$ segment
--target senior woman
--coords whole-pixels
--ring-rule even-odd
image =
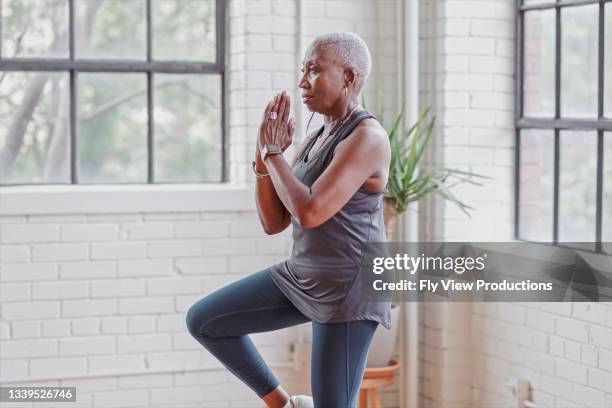
[[[292,143],[295,122],[289,118],[290,98],[283,91],[266,106],[259,132],[253,169],[256,174],[256,200],[259,217],[266,234],[277,234],[293,224],[293,248],[289,258],[216,290],[193,305],[187,313],[187,325],[191,334],[229,370],[261,397],[268,407],[291,408],[353,408],[355,404],[371,340],[378,324],[390,329],[390,302],[369,302],[361,300],[359,272],[364,243],[385,241],[382,207],[382,196],[387,184],[390,155],[388,135],[372,114],[358,106],[358,96],[370,71],[371,63],[370,54],[364,41],[352,32],[324,34],[316,38],[306,51],[300,83],[303,102],[309,110],[324,115],[324,126],[307,137],[290,166],[282,154]],[[261,357],[247,334],[275,330],[312,321],[311,389],[313,396],[289,396]]]

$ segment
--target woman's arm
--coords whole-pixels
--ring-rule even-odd
[[[370,176],[378,172],[387,171],[390,158],[390,148],[388,138],[384,131],[368,126],[358,126],[352,134],[336,146],[333,159],[330,164],[309,188],[293,175],[291,168],[282,155],[271,155],[266,157],[265,164],[278,197],[290,214],[294,216],[303,227],[312,228],[321,225],[341,209]],[[278,124],[268,123],[262,135],[265,142],[282,141],[286,131],[282,119]],[[279,118],[286,118],[289,107],[288,97],[282,96],[279,109]]]
[[[270,177],[256,178],[256,200],[259,218],[266,233],[270,235],[276,234],[285,230],[291,223],[291,215],[283,203],[278,196]],[[295,165],[298,159],[310,141],[316,134],[319,130],[315,130],[310,133],[297,150],[292,160],[291,169]],[[268,171],[265,165],[261,160],[259,142],[256,149],[256,168],[258,172],[264,173]]]

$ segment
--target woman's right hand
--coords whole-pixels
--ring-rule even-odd
[[[292,143],[292,139],[295,129],[295,122],[293,118],[287,120],[290,110],[290,97],[282,93],[275,94],[275,96],[268,104],[265,109],[259,129],[257,141],[257,151],[260,152],[266,139],[270,137],[269,133],[272,131],[271,126],[275,124],[286,129],[280,140],[283,140],[279,144],[283,153]],[[274,121],[285,121],[285,123],[283,124],[271,122],[270,115],[272,111],[277,112],[278,116]],[[281,109],[285,112],[279,112]],[[275,133],[280,131],[276,129]]]

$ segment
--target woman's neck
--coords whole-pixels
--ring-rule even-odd
[[[325,127],[339,122],[346,117],[353,108],[357,106],[357,102],[351,102],[341,106],[336,110],[332,112],[329,112],[323,115],[324,117],[324,121]]]

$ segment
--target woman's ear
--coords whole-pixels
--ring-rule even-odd
[[[347,87],[352,84],[354,85],[355,84],[356,76],[352,69],[345,69],[344,72],[344,83],[345,87]]]

